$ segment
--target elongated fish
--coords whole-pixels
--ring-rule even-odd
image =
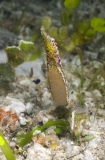
[[[42,26],[41,29],[41,34],[44,40],[46,52],[47,64],[47,71],[48,79],[49,83],[52,96],[55,103],[61,106],[64,106],[68,104],[68,97],[67,82],[65,77],[64,74],[61,63],[59,55],[59,51],[57,46],[57,42],[56,44],[55,39],[50,37],[45,31],[44,26]]]

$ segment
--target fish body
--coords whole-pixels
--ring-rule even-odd
[[[64,106],[68,104],[68,97],[67,82],[65,77],[64,74],[62,67],[61,62],[59,55],[59,51],[57,45],[57,43],[56,43],[54,38],[50,37],[45,31],[44,27],[42,25],[41,30],[41,34],[44,40],[46,52],[47,64],[47,71],[48,79],[49,83],[52,96],[55,103],[59,105]]]

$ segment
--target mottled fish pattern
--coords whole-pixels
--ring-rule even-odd
[[[61,62],[59,55],[59,51],[57,46],[57,42],[56,44],[55,39],[50,37],[45,31],[44,26],[42,26],[41,29],[41,34],[44,40],[46,52],[47,64],[47,71],[48,79],[49,83],[52,96],[55,103],[59,105],[64,106],[68,104],[68,97],[67,82],[65,77],[64,74],[62,67]]]

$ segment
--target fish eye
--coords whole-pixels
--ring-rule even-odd
[[[52,37],[50,41],[52,42],[50,43],[52,43],[56,42],[55,41]]]

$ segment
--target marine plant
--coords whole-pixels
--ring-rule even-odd
[[[69,123],[63,120],[54,120],[56,121],[51,120],[49,121],[45,124],[42,126],[38,126],[33,129],[29,132],[25,134],[24,133],[19,135],[18,133],[17,138],[19,146],[23,147],[24,146],[30,142],[33,136],[39,134],[41,132],[43,132],[47,129],[52,126],[56,126],[55,131],[56,133],[56,131],[59,127],[63,130],[65,128],[69,126]]]
[[[3,134],[2,129],[4,127],[9,126],[10,128],[12,127],[14,128],[16,124],[15,122],[18,120],[18,117],[16,113],[15,113],[11,110],[5,111],[4,109],[0,108],[0,148],[4,154],[7,160],[15,160],[15,157],[13,152],[9,145],[9,143]]]
[[[69,53],[69,52],[73,51],[76,47],[80,47],[87,44],[96,38],[97,34],[97,33],[101,34],[105,32],[105,19],[100,17],[93,17],[90,19],[80,19],[77,13],[78,7],[82,1],[83,0],[64,0],[64,4],[65,10],[61,12],[61,27],[53,26],[53,24],[51,22],[51,18],[47,16],[42,17],[42,25],[44,25],[50,36],[55,38],[61,50]],[[43,22],[44,20],[44,24]]]
[[[4,63],[0,64],[0,94],[5,94],[9,92],[7,91],[9,91],[11,87],[9,86],[11,86],[11,82],[12,82],[12,84],[15,79],[15,72],[13,68],[12,68],[10,64],[6,63],[2,64]]]
[[[37,59],[40,55],[40,51],[38,47],[32,42],[20,40],[19,45],[20,46],[14,46],[8,47],[10,46],[6,47],[6,49],[5,50],[7,54],[8,61],[9,62],[0,64],[0,94],[7,93],[8,93],[8,92],[11,88],[11,81],[12,83],[15,79],[15,73],[14,68],[15,68],[19,65],[26,61],[32,61]]]
[[[6,51],[8,59],[8,63],[13,67],[15,68],[16,67],[26,61],[32,61],[36,59],[40,56],[40,52],[37,46],[32,42],[21,40],[20,39],[19,46],[15,47],[17,46],[6,47],[5,51]]]
[[[16,160],[15,156],[14,155],[12,150],[9,145],[2,132],[1,130],[0,133],[0,147],[5,156],[7,160]]]

